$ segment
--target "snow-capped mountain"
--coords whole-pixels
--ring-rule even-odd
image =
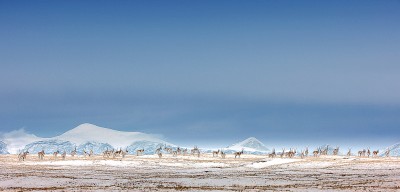
[[[384,149],[381,149],[379,155],[380,156],[385,156],[385,152],[387,151],[388,148],[390,151],[390,156],[395,157],[399,157],[400,155],[400,143],[397,143]]]
[[[0,138],[7,146],[8,152],[15,154],[22,150],[27,150],[32,153],[36,153],[44,149],[46,153],[51,153],[58,150],[70,152],[72,150],[77,147],[78,154],[82,152],[84,148],[88,150],[92,149],[96,153],[101,153],[108,148],[109,149],[118,149],[122,148],[124,149],[138,141],[146,141],[150,144],[149,150],[155,147],[150,143],[162,143],[171,146],[175,146],[165,141],[154,135],[138,132],[129,132],[119,131],[94,125],[92,124],[86,123],[78,126],[58,136],[49,138],[43,138],[27,133],[22,129],[3,134],[0,134]]]
[[[7,150],[7,145],[2,141],[0,141],[0,154],[9,154]]]
[[[163,149],[165,148],[163,147],[176,148],[176,146],[172,144],[168,143],[163,143],[159,142],[149,141],[144,140],[142,141],[136,141],[134,142],[130,145],[127,148],[129,154],[136,154],[136,151],[142,149],[146,150],[144,152],[144,154],[150,155],[148,154],[154,154],[156,150],[160,147]]]
[[[262,154],[266,153],[270,151],[262,142],[257,139],[253,137],[250,137],[240,142],[227,147],[228,148],[221,149],[227,153],[232,153],[238,151],[244,150],[244,153],[257,154]]]
[[[87,142],[78,146],[77,149],[77,153],[79,154],[83,154],[83,151],[90,152],[90,150],[93,150],[93,153],[96,154],[101,154],[105,151],[115,149],[111,145],[107,143],[103,143],[95,142],[91,141],[93,142]]]
[[[52,139],[53,140],[43,140],[34,142],[27,145],[25,147],[23,150],[23,151],[27,151],[32,154],[38,153],[40,151],[44,150],[46,154],[49,154],[58,151],[61,153],[65,151],[68,153],[69,153],[74,150],[75,146],[74,144],[69,141],[56,140]]]
[[[80,145],[90,141],[90,142],[107,143],[116,148],[124,148],[130,145],[136,141],[142,141],[142,140],[162,143],[166,143],[166,142],[158,138],[154,135],[137,132],[129,132],[119,131],[107,128],[100,127],[89,123],[85,123],[80,125],[73,129],[59,136],[55,137],[55,139],[62,140],[70,141],[75,144]]]

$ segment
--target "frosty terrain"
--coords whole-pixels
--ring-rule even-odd
[[[156,155],[147,155],[141,156],[129,155],[123,159],[119,157],[107,159],[101,156],[87,157],[80,156],[76,157],[67,156],[66,160],[56,159],[50,155],[46,155],[44,160],[38,160],[37,155],[32,154],[24,161],[18,161],[17,155],[0,155],[0,191],[88,191],[195,191],[400,191],[400,157],[379,157],[370,158],[362,157],[326,156],[299,158],[269,158],[264,155],[243,154],[240,158],[236,159],[229,153],[224,160],[220,157],[212,157],[212,154],[203,154],[199,157],[191,156],[179,156],[175,157],[165,153],[161,159]]]

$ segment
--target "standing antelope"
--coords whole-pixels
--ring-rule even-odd
[[[364,148],[362,151],[358,151],[358,155],[361,157],[365,157],[366,153],[366,151]]]
[[[66,151],[65,151],[61,154],[62,160],[64,160],[66,159]]]
[[[385,157],[390,157],[390,149],[388,147],[387,150],[385,152]]]
[[[120,149],[114,152],[113,154],[113,158],[115,158],[121,155],[122,155],[122,148],[120,148]]]
[[[56,160],[59,153],[60,153],[58,149],[57,151],[53,153],[53,156],[55,160]]]
[[[213,151],[213,157],[216,157],[214,156],[218,157],[218,155],[220,152],[219,148],[218,151]]]
[[[19,161],[25,161],[26,157],[27,159],[27,154],[29,154],[29,152],[27,151],[25,152],[21,152],[18,156]]]
[[[309,153],[308,147],[306,147],[306,149],[304,153],[305,157],[307,157]]]
[[[379,150],[375,150],[377,151],[373,151],[373,156],[376,157],[378,156]]]
[[[240,158],[240,157],[244,152],[243,148],[242,151],[239,152],[235,152],[234,154],[236,159],[237,157]]]
[[[371,153],[370,149],[368,147],[367,153],[368,159],[370,157]]]
[[[188,153],[188,149],[186,148],[184,149],[183,150],[183,154],[185,157]]]
[[[76,146],[75,148],[72,152],[71,150],[71,156],[74,157],[77,153]]]
[[[162,154],[160,150],[157,154],[159,158],[162,158]]]
[[[94,154],[93,149],[91,149],[89,155],[89,157],[93,157]]]
[[[129,152],[127,148],[126,149],[125,151],[122,151],[121,156],[122,154],[122,158],[126,158],[125,157]]]
[[[108,149],[107,147],[106,151],[103,152],[103,158],[109,158],[113,153],[114,149],[112,150],[108,150]]]
[[[305,151],[301,150],[301,155],[300,156],[302,160],[305,156]]]
[[[164,147],[164,151],[166,151],[171,154],[172,152],[172,148],[170,148],[166,146]]]
[[[39,160],[43,160],[44,158],[45,153],[43,149],[42,151],[38,152],[38,156]]]
[[[83,153],[85,158],[90,154],[84,149],[83,148]]]
[[[339,149],[339,147],[336,147],[333,151],[333,155],[336,155],[334,156],[338,155]]]
[[[284,158],[283,157],[285,153],[285,148],[283,148],[281,154],[280,153],[280,158]]]
[[[142,155],[143,155],[143,154],[145,150],[143,149],[138,150],[136,151],[137,155],[137,156]]]
[[[276,153],[274,148],[273,148],[271,153],[269,154],[268,155],[269,158],[275,158],[276,157]]]
[[[329,145],[327,145],[325,149],[319,154],[323,155],[328,155]]]
[[[314,157],[318,157],[320,150],[320,148],[318,148],[318,149],[313,151],[313,155]]]
[[[161,145],[160,147],[156,149],[155,154],[159,154],[161,152],[162,148]]]
[[[226,153],[221,150],[220,154],[221,152],[221,158],[224,159],[225,159],[226,155]]]
[[[194,146],[193,150],[192,148],[191,151],[192,156],[193,155],[197,155],[197,157],[200,157],[200,151],[197,146]]]
[[[351,155],[351,149],[350,147],[347,153],[347,156],[350,157]]]
[[[294,157],[296,153],[296,149],[291,149],[287,154],[287,155],[289,158],[293,158]]]

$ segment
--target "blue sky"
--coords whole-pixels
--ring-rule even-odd
[[[169,140],[178,143],[228,143],[254,136],[268,144],[344,142],[351,143],[370,142],[385,145],[400,141],[400,11],[400,1],[183,1],[0,1],[0,132],[6,132],[20,128],[43,137],[53,136],[86,122],[121,130],[162,134]]]

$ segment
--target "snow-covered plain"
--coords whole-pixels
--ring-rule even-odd
[[[308,157],[304,159],[296,158],[279,158],[271,159],[263,155],[255,155],[245,154],[240,158],[235,159],[231,154],[224,159],[217,157],[212,157],[212,154],[202,154],[201,157],[187,156],[174,157],[165,153],[161,159],[154,155],[135,156],[130,154],[126,158],[104,159],[101,155],[89,158],[67,156],[67,160],[55,159],[48,154],[41,162],[36,155],[29,155],[26,161],[19,162],[16,155],[0,155],[0,191],[134,191],[400,191],[400,158],[395,157],[385,158],[381,157],[371,158],[366,158],[335,156]]]

